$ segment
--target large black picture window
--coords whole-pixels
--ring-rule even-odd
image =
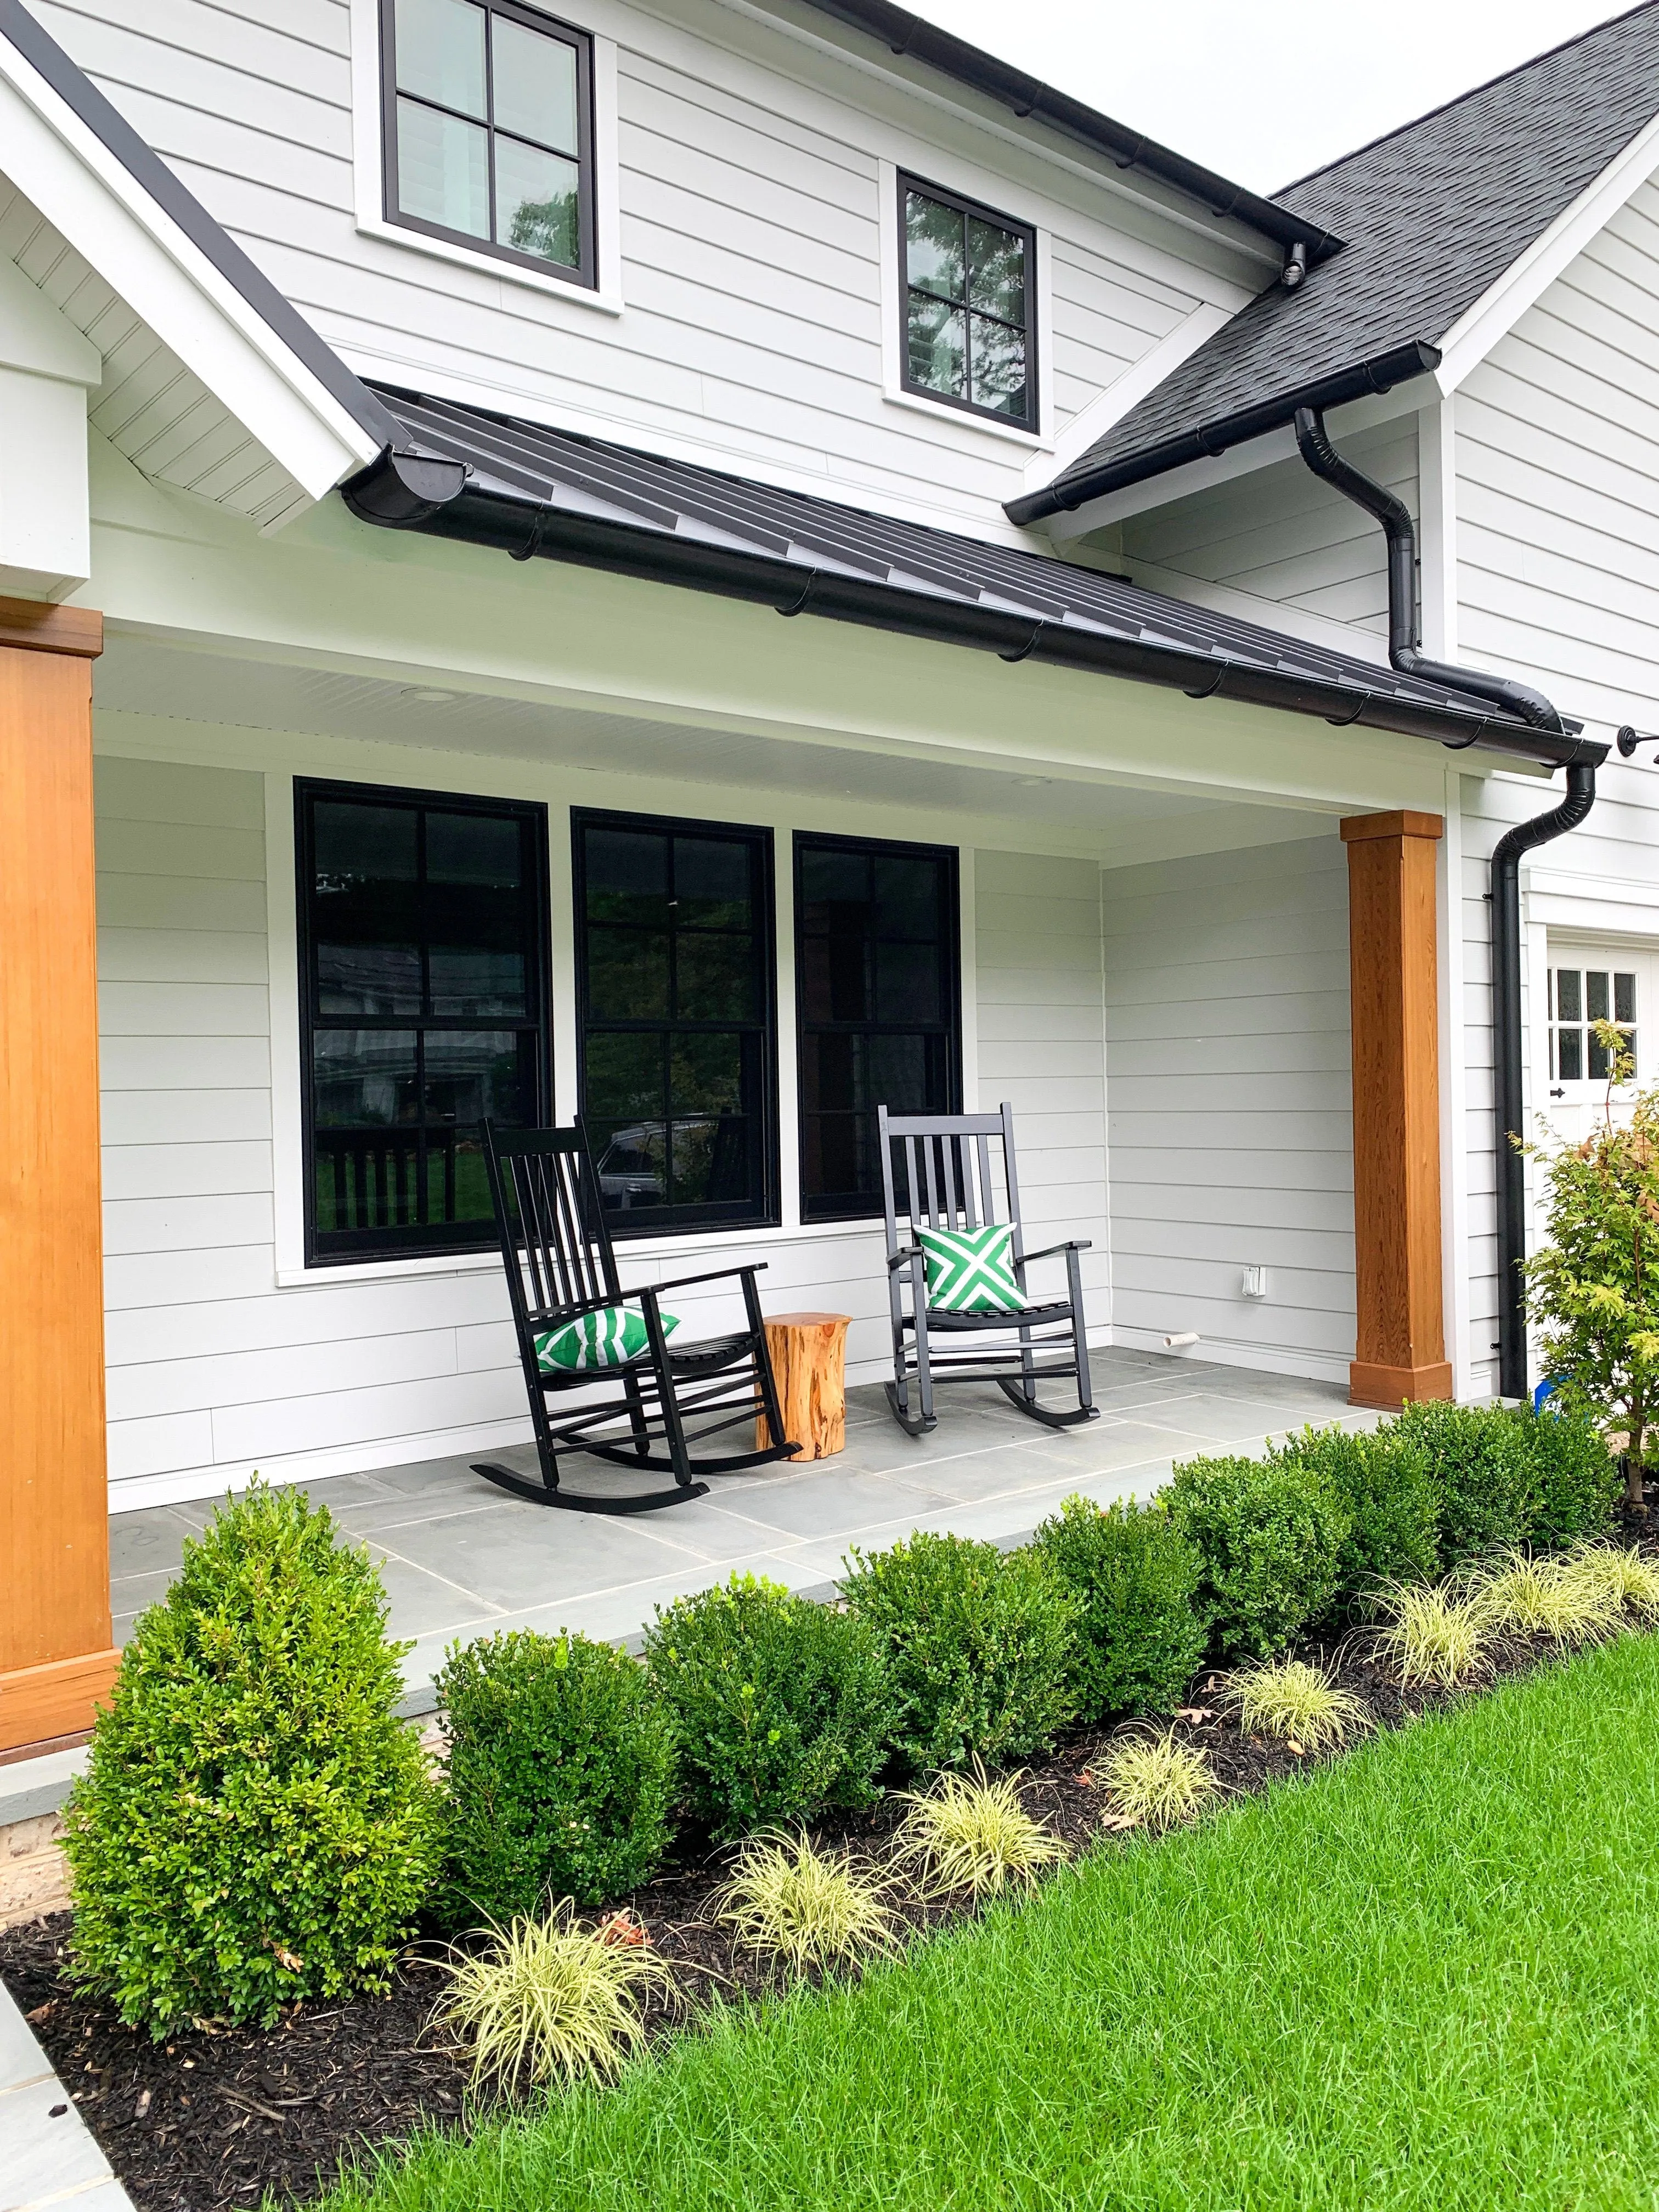
[[[510,803],[302,781],[296,787],[308,1260],[337,1261],[486,1247],[495,1234],[477,1128],[486,1115],[509,1125],[537,1125],[548,1118],[545,811]]]
[[[616,1234],[775,1219],[770,836],[762,830],[581,812],[574,817],[581,1099],[607,1212]]]
[[[810,1220],[878,1213],[882,1190],[875,1109],[881,1103],[897,1114],[956,1111],[960,1092],[958,932],[956,853],[951,849],[797,834],[794,845],[804,1218]]]
[[[591,43],[586,35],[514,0],[381,0],[386,216],[391,221],[591,286],[594,283]]]

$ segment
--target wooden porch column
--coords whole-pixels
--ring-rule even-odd
[[[1412,811],[1349,817],[1340,823],[1349,865],[1357,1326],[1357,1355],[1351,1366],[1350,1399],[1354,1404],[1395,1408],[1408,1401],[1451,1398],[1452,1376],[1443,1346],[1437,1060],[1437,1000],[1435,843],[1443,834],[1441,817]]]
[[[91,660],[102,648],[102,617],[89,610],[0,599],[0,1753],[84,1732],[114,1670],[108,1579],[99,1140],[95,908],[91,726]]]

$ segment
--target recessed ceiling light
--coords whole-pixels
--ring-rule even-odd
[[[447,690],[419,687],[404,687],[400,695],[412,702],[428,704],[449,703],[457,696]]]

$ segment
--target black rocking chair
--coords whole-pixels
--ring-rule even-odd
[[[498,1129],[483,1121],[483,1144],[541,1472],[540,1482],[495,1463],[477,1463],[473,1471],[514,1495],[544,1505],[606,1515],[654,1510],[707,1494],[705,1477],[761,1466],[797,1454],[797,1442],[720,1456],[700,1455],[693,1447],[720,1431],[753,1425],[763,1412],[774,1438],[784,1430],[754,1278],[766,1263],[751,1263],[623,1290],[601,1209],[600,1188],[581,1125],[550,1130]],[[645,1322],[647,1346],[621,1365],[574,1370],[543,1365],[535,1340],[584,1316],[623,1304],[637,1307]],[[696,1342],[670,1342],[663,1328],[659,1299],[665,1291],[738,1277],[747,1319],[741,1331]],[[672,1474],[672,1486],[617,1494],[569,1491],[560,1485],[559,1455],[580,1451],[635,1471]],[[583,1399],[556,1418],[549,1401],[579,1390]]]
[[[945,1382],[994,1382],[1020,1412],[1049,1428],[1069,1428],[1098,1418],[1091,1396],[1079,1256],[1091,1240],[1072,1240],[1028,1254],[1023,1248],[1011,1104],[1004,1103],[998,1114],[900,1117],[878,1107],[895,1377],[886,1392],[896,1420],[913,1437],[935,1428],[934,1389]],[[969,1230],[993,1225],[1000,1219],[1011,1224],[1012,1270],[1023,1293],[1028,1266],[1063,1255],[1066,1263],[1067,1295],[1009,1310],[969,1312],[930,1308],[919,1230]],[[1052,1412],[1036,1400],[1038,1382],[1075,1378],[1078,1409]],[[990,1336],[1004,1340],[964,1345],[959,1340]],[[1000,1164],[1002,1211],[993,1164]]]

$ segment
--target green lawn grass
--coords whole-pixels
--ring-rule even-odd
[[[998,1909],[849,1986],[797,1996],[692,2033],[606,2094],[578,2094],[473,2136],[428,2139],[331,2203],[383,2212],[662,2212],[816,2208],[842,2212],[1156,2208],[1247,2212],[1319,2207],[1572,2212],[1659,2206],[1659,1637],[1631,1638],[1370,1744],[1335,1766],[1249,1801],[1164,1843],[1109,1846],[1024,1903]]]

